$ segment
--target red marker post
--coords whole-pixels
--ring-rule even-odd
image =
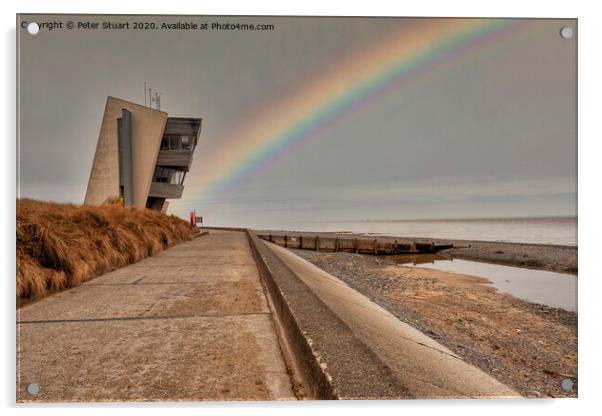
[[[192,227],[196,226],[195,225],[195,215],[194,211],[191,211],[190,214],[190,222]]]

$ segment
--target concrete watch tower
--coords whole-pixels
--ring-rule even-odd
[[[112,198],[121,197],[126,205],[152,209],[166,212],[169,199],[181,198],[184,180],[191,166],[201,129],[201,118],[168,117],[167,113],[141,105],[112,97],[108,97],[106,104],[85,198],[84,204],[99,205]]]

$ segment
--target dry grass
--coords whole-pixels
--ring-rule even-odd
[[[119,204],[96,206],[48,203],[27,199],[18,199],[16,214],[16,295],[18,300],[36,299],[52,292],[74,286],[112,269],[121,267],[152,255],[179,242],[191,240],[195,235],[188,223],[174,216],[168,216],[156,211],[123,206]]]

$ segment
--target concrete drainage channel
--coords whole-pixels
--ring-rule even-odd
[[[245,230],[261,277],[265,285],[280,328],[279,332],[288,359],[292,360],[295,374],[302,384],[307,399],[411,399],[450,398],[514,398],[521,397],[515,391],[467,363],[438,343],[395,317],[337,279],[284,249],[263,241],[251,230]]]
[[[340,399],[371,398],[376,399],[411,398],[407,389],[397,383],[388,367],[384,366],[375,354],[353,334],[349,327],[330,310],[252,231],[247,230],[247,235],[261,275],[272,301],[285,338],[306,393],[309,399]],[[358,366],[358,358],[362,361]]]

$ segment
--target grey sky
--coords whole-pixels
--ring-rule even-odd
[[[565,215],[576,215],[576,36],[567,41],[559,36],[561,26],[577,27],[574,20],[548,20],[522,35],[505,38],[452,62],[431,74],[395,90],[355,112],[267,170],[242,189],[225,197],[220,203],[204,206],[195,189],[186,186],[182,200],[172,202],[171,212],[182,216],[195,207],[213,224],[269,227],[310,220],[333,220]],[[420,24],[416,19],[195,17],[195,21],[273,23],[277,28],[271,32],[103,31],[42,31],[34,37],[20,30],[20,190],[23,197],[82,203],[107,95],[143,103],[143,81],[162,93],[162,109],[174,116],[203,116],[203,130],[190,175],[203,175],[203,167],[228,133],[256,116],[257,112],[332,68],[344,58],[374,44],[401,25]],[[134,21],[138,18],[23,16],[23,20]],[[163,22],[191,21],[189,17],[145,17],[140,20]]]

